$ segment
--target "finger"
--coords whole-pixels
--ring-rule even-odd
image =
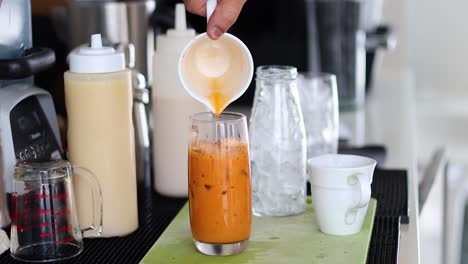
[[[210,38],[217,39],[224,33],[234,24],[238,17],[242,8],[246,1],[247,0],[219,0],[216,8],[208,23],[207,28],[207,32]]]
[[[188,11],[193,14],[201,16],[206,16],[206,0],[184,0],[185,6]]]

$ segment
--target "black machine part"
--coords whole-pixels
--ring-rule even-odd
[[[10,119],[13,138],[14,149],[17,162],[34,159],[48,159],[53,158],[58,159],[62,158],[62,152],[49,123],[38,101],[37,97],[28,97],[16,106],[15,107],[10,114]]]
[[[48,48],[32,48],[25,51],[23,56],[21,58],[11,59],[0,59],[0,79],[8,80],[26,78],[43,71],[48,69],[54,65],[55,61],[55,54],[53,50]]]

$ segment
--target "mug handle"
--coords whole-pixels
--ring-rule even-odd
[[[102,195],[101,188],[98,180],[95,174],[88,169],[83,167],[77,166],[72,166],[73,175],[75,171],[80,171],[85,172],[79,174],[80,176],[85,175],[93,184],[87,183],[91,186],[92,192],[92,197],[91,195],[93,206],[92,221],[92,225],[88,227],[81,229],[83,237],[100,237],[102,233],[102,220],[103,216]],[[95,212],[99,212],[96,216]]]
[[[358,209],[367,206],[370,200],[371,196],[371,190],[370,183],[368,179],[365,175],[360,173],[356,173],[348,177],[348,184],[352,186],[359,185],[359,198],[356,204],[351,207],[347,211],[345,215],[345,222],[347,225],[351,225],[355,222],[357,214]]]
[[[356,206],[354,207],[358,208],[362,208],[368,205],[369,202],[371,197],[371,190],[370,183],[368,179],[365,175],[360,173],[357,173],[353,175],[357,180],[357,184],[359,185],[360,194],[359,195],[359,200]]]

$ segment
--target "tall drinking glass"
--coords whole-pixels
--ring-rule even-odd
[[[197,249],[201,252],[208,255],[230,255],[238,253],[245,249],[251,232],[251,219],[252,221],[249,146],[246,117],[242,114],[232,113],[224,113],[217,117],[211,113],[200,113],[191,116],[191,132],[188,149],[188,167],[190,220],[193,240]]]
[[[308,159],[325,154],[336,154],[338,149],[339,125],[339,113],[337,89],[337,83],[335,75],[326,73],[306,73],[299,75],[298,84],[299,95],[304,121],[307,140],[307,155]]]

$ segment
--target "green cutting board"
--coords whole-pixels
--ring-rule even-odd
[[[365,263],[369,246],[376,208],[376,201],[371,199],[365,222],[360,233],[352,236],[331,236],[321,233],[316,222],[313,207],[309,203],[304,214],[287,217],[254,217],[251,236],[247,249],[242,253],[231,256],[209,256],[199,253],[196,249],[192,240],[189,221],[189,210],[186,204],[144,258],[141,263],[146,264],[160,263],[165,264],[218,264],[222,263],[229,264],[259,264],[292,263],[296,264],[305,263],[321,263],[326,264],[331,263],[335,264],[348,263],[354,264]]]

